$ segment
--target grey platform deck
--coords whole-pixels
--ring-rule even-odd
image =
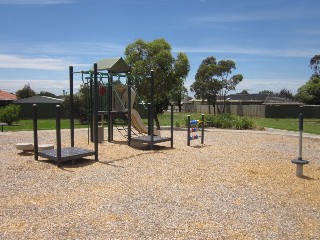
[[[59,163],[65,161],[78,159],[89,156],[94,155],[95,155],[95,151],[81,148],[73,147],[68,147],[64,148],[61,148],[61,159],[58,159],[57,152],[57,150],[56,149],[40,151],[38,153],[39,156],[55,161]]]
[[[151,135],[145,135],[147,136],[143,136],[135,137],[131,138],[131,141],[136,142],[140,142],[150,144],[152,144],[151,137]],[[170,140],[172,139],[168,137],[154,136],[153,143],[156,144],[162,142],[172,141]]]

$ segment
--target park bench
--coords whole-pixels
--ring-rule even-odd
[[[1,128],[1,132],[3,132],[3,128],[4,126],[8,126],[8,123],[0,123]]]

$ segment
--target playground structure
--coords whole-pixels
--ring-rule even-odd
[[[95,118],[101,117],[102,127],[97,127],[103,132],[103,128],[104,116],[106,116],[108,124],[108,142],[114,141],[113,135],[115,119],[123,119],[127,125],[125,137],[128,139],[128,145],[131,146],[132,142],[138,142],[148,144],[152,150],[154,144],[162,142],[171,141],[171,148],[173,148],[173,111],[171,111],[171,137],[166,137],[160,136],[160,132],[154,129],[154,72],[151,70],[151,76],[143,77],[150,80],[150,103],[148,103],[148,126],[146,127],[143,123],[139,113],[134,108],[134,101],[137,95],[136,91],[134,91],[132,82],[137,80],[142,77],[131,75],[130,72],[130,68],[121,57],[114,59],[105,59],[97,62],[97,69],[94,74],[92,70],[86,71],[74,72],[71,65],[69,70],[70,82],[70,86],[73,85],[73,75],[81,72],[83,83],[88,85],[89,93],[89,109],[88,118],[89,122],[88,133],[89,134],[92,142],[95,135],[94,130],[98,122]],[[93,83],[93,75],[97,75],[100,80],[96,83]],[[119,84],[120,79],[125,79],[125,85]],[[91,99],[100,96],[96,103]],[[118,80],[117,85],[114,84],[114,79]],[[94,108],[98,109],[96,113],[92,112]],[[139,134],[136,134],[133,129],[137,130]],[[98,91],[93,91],[94,87],[98,89]]]
[[[71,146],[69,147],[62,148],[61,143],[61,130],[60,119],[61,115],[60,110],[60,105],[57,105],[56,110],[56,140],[57,148],[48,150],[39,151],[38,146],[38,131],[37,122],[37,105],[34,105],[33,130],[34,128],[34,159],[37,160],[39,156],[52,160],[57,162],[57,166],[60,166],[61,162],[71,160],[79,159],[88,156],[94,155],[97,162],[98,160],[98,122],[97,107],[98,97],[96,94],[94,97],[94,110],[93,108],[94,116],[94,150],[79,148],[74,146],[74,122],[73,99],[73,75],[74,74],[70,74],[70,133]],[[97,74],[97,65],[95,62],[94,67],[93,77],[94,85],[94,92],[98,93]],[[70,67],[70,73],[71,73],[72,67]]]
[[[189,114],[187,119],[188,123],[187,140],[187,146],[191,146],[190,145],[191,140],[195,140],[201,138],[201,144],[204,144],[204,114],[202,114],[202,116],[201,120],[191,120]],[[191,135],[191,133],[194,133],[199,131],[199,130],[201,131],[201,135]],[[200,127],[198,126],[201,125]]]
[[[64,161],[73,160],[93,155],[95,156],[95,160],[98,161],[98,139],[99,135],[98,116],[100,113],[103,117],[107,113],[108,123],[108,142],[113,141],[113,126],[115,117],[120,116],[127,119],[128,128],[127,132],[128,144],[130,147],[132,142],[136,142],[148,144],[152,150],[153,146],[158,143],[169,141],[171,142],[171,148],[173,148],[173,108],[171,107],[171,137],[162,137],[159,133],[154,131],[154,72],[151,70],[150,85],[150,91],[151,101],[148,105],[148,128],[145,127],[139,114],[133,107],[132,97],[134,99],[136,94],[131,85],[131,79],[135,77],[127,73],[121,73],[121,71],[127,71],[130,69],[125,63],[122,58],[114,60],[103,60],[97,63],[94,63],[93,70],[87,71],[73,72],[73,66],[69,66],[70,100],[70,147],[62,148],[61,144],[60,107],[58,104],[56,108],[56,139],[57,149],[39,150],[38,138],[37,115],[37,106],[34,104],[34,117],[33,121],[34,129],[34,159],[37,160],[39,156],[56,161],[58,166]],[[89,129],[91,134],[91,141],[94,142],[94,150],[79,148],[74,146],[74,95],[73,90],[74,74],[81,73],[83,81],[84,74],[90,91],[88,120],[90,124],[88,131],[88,140],[89,138]],[[126,77],[126,85],[120,86],[113,90],[113,77]],[[108,101],[102,105],[102,109],[99,109],[99,95],[107,95]],[[147,133],[147,135],[132,137],[132,127],[143,133]],[[107,85],[101,80],[107,79]],[[98,75],[101,81],[98,84]],[[106,69],[109,72],[101,72]],[[119,101],[115,100],[117,96]]]

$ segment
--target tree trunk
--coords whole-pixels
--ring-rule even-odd
[[[154,114],[154,118],[156,125],[156,129],[159,130],[160,130],[160,125],[158,117],[158,114],[156,113]]]

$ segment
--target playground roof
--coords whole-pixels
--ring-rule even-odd
[[[61,99],[59,99],[46,96],[34,96],[32,97],[26,98],[13,101],[13,103],[20,104],[37,104],[44,103],[49,104],[47,103],[54,104],[60,104],[64,101]]]
[[[5,91],[1,90],[0,91],[0,100],[6,101],[7,100],[16,100],[17,98],[15,95]]]
[[[107,70],[108,72],[117,73],[126,73],[130,71],[130,65],[129,67],[125,61],[124,61],[122,57],[118,57],[120,58],[103,59],[98,61],[97,62],[98,71]]]

